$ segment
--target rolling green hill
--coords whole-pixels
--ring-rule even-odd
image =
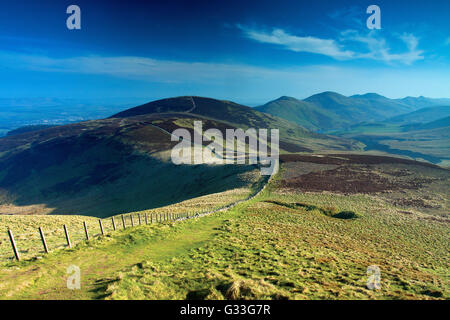
[[[412,107],[415,109],[417,109],[435,106],[446,105],[450,105],[450,99],[443,98],[437,99],[429,98],[421,96],[419,97],[407,97],[400,99],[394,99],[397,101]]]
[[[168,151],[175,143],[170,141],[170,135],[158,128],[151,125],[151,121],[120,119],[107,119],[65,126],[61,126],[0,139],[0,213],[38,213],[71,214],[90,215],[100,217],[161,206],[198,196],[222,191],[251,184],[245,174],[256,168],[246,165],[237,166],[233,165],[214,166],[208,165],[191,166],[171,164]],[[160,192],[163,184],[165,192]]]
[[[246,299],[250,300],[279,299],[313,300],[318,299],[395,299],[448,300],[450,296],[448,284],[449,221],[448,192],[450,172],[436,166],[397,158],[361,155],[336,154],[304,155],[282,155],[282,169],[259,195],[230,209],[202,217],[175,222],[170,221],[125,228],[107,229],[107,234],[87,241],[81,241],[70,249],[54,250],[58,242],[64,246],[64,234],[54,234],[50,255],[39,252],[41,259],[16,261],[11,259],[0,265],[0,299],[137,299],[141,300],[168,299]],[[49,229],[54,225],[60,227],[62,223],[70,223],[71,230],[81,227],[81,217],[45,217],[44,221],[35,222]],[[67,285],[67,267],[75,263],[82,271],[81,290],[68,290]],[[370,278],[369,266],[377,266],[381,273],[381,286],[376,290],[368,289],[367,282]],[[0,226],[14,222],[17,229],[21,225],[16,216],[0,219]],[[200,207],[208,200],[203,198],[195,201]],[[30,226],[36,235],[36,244],[40,245],[35,226]],[[32,225],[34,216],[22,220]],[[23,249],[25,240],[20,240],[19,244]],[[177,318],[177,310],[173,311],[173,318]],[[96,220],[90,226],[94,230]],[[215,194],[219,199],[224,194]]]
[[[338,132],[336,134],[361,141],[366,145],[366,150],[377,150],[399,155],[408,156],[414,159],[429,161],[433,163],[448,166],[450,162],[450,129],[449,116],[432,122],[423,124],[419,123],[403,125],[391,123],[363,123],[353,126],[350,130]]]
[[[375,121],[384,119],[391,116],[409,111],[411,109],[404,105],[392,101],[392,100],[376,94],[370,94],[348,97],[332,92],[325,92],[320,94],[314,95],[304,100],[321,107],[330,112],[334,113],[351,124],[363,121]]]
[[[100,217],[162,206],[200,196],[250,185],[255,182],[248,174],[257,170],[253,165],[174,165],[170,159],[170,150],[177,142],[171,142],[170,132],[178,128],[192,129],[193,120],[202,120],[205,128],[232,129],[238,127],[274,128],[280,130],[280,147],[283,152],[291,152],[319,150],[357,150],[362,144],[348,139],[328,136],[313,133],[291,122],[265,114],[231,102],[197,97],[182,97],[158,101],[122,112],[111,118],[49,128],[0,138],[0,214],[32,214],[41,213],[90,215]]]
[[[283,97],[256,108],[257,110],[271,114],[297,123],[304,126],[309,129],[319,131],[327,131],[347,129],[357,123],[364,121],[380,121],[390,117],[410,112],[415,108],[400,101],[395,100],[373,93],[358,95],[347,97],[334,92],[324,92],[312,96],[304,100],[300,100],[289,97]]]
[[[418,123],[422,123],[431,122],[446,117],[450,116],[450,106],[435,106],[433,107],[423,108],[415,111],[387,119],[386,118],[386,122],[391,123],[399,124]]]
[[[420,125],[420,129],[434,129],[446,127],[450,127],[450,116],[440,119],[427,123]]]
[[[360,149],[362,146],[350,140],[337,139],[336,137],[314,133],[295,123],[282,118],[258,111],[253,108],[237,104],[233,102],[200,97],[195,97],[187,96],[160,100],[148,103],[125,111],[112,116],[112,118],[117,118],[153,114],[173,113],[180,114],[193,114],[226,123],[232,126],[245,129],[250,128],[266,128],[279,129],[280,133],[280,149],[289,152],[314,151],[328,149]]]
[[[284,96],[269,102],[264,105],[254,108],[257,110],[263,112],[285,119],[289,120],[303,126],[308,129],[316,131],[321,129],[345,124],[344,120],[339,118],[335,115],[311,103],[310,103],[290,97]]]

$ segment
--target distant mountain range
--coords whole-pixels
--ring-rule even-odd
[[[354,95],[349,97],[333,92],[323,92],[302,100],[284,96],[254,109],[274,115],[297,123],[311,130],[323,132],[335,130],[345,130],[358,123],[363,122],[372,122],[383,121],[387,119],[412,112],[418,109],[433,106],[446,105],[450,105],[450,99],[434,99],[422,97],[415,98],[409,97],[402,99],[390,99],[375,93],[370,93],[362,95]]]

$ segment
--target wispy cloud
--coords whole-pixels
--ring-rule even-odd
[[[448,37],[445,42],[445,45],[450,45],[450,37]]]
[[[363,35],[354,30],[347,30],[341,33],[341,41],[344,42],[352,41],[365,44],[368,50],[367,52],[360,52],[354,57],[370,59],[391,63],[397,62],[409,65],[416,61],[424,59],[423,51],[418,49],[418,39],[412,34],[403,34],[396,37],[403,42],[407,49],[407,50],[401,53],[392,53],[390,48],[385,38],[377,37],[375,32],[372,31],[367,34]]]
[[[212,79],[226,81],[239,78],[251,80],[257,78],[268,78],[279,75],[286,74],[286,70],[275,70],[247,65],[237,64],[174,61],[170,60],[164,60],[135,56],[117,56],[113,57],[97,56],[84,56],[65,58],[57,58],[41,55],[35,55],[21,54],[5,51],[0,51],[0,67],[12,69],[21,69],[44,72],[56,72],[101,75],[108,75],[117,77],[168,83],[179,82],[193,82],[197,83],[202,82],[209,83]]]
[[[396,97],[426,94],[430,96],[439,96],[450,87],[448,75],[450,71],[441,69],[417,72],[411,69],[380,68],[375,73],[369,69],[344,66],[314,65],[280,68],[274,69],[243,64],[192,62],[162,60],[145,57],[121,56],[112,57],[96,56],[85,56],[66,58],[57,58],[41,55],[27,55],[4,51],[0,51],[0,69],[13,71],[17,69],[50,73],[83,74],[113,77],[124,79],[123,85],[128,79],[162,84],[168,91],[183,94],[205,94],[216,97],[239,97],[247,99],[264,100],[272,99],[277,95],[287,95],[302,97],[322,91],[332,90],[345,94],[352,94],[360,92],[377,92],[387,96]],[[423,88],[428,88],[425,93]]]
[[[337,40],[325,39],[309,36],[301,37],[290,34],[281,29],[274,29],[270,32],[245,27],[241,25],[237,25],[247,38],[259,42],[282,46],[285,49],[297,52],[306,52],[324,55],[331,57],[337,60],[368,59],[391,63],[396,62],[409,65],[416,61],[424,59],[423,51],[418,49],[418,40],[413,34],[404,34],[397,37],[406,45],[406,51],[399,53],[392,53],[386,39],[375,36],[374,32],[363,35],[354,30],[347,30],[341,33],[341,37]],[[367,47],[363,50],[349,49],[347,46],[350,41],[361,43]]]
[[[279,45],[289,50],[297,52],[307,52],[325,55],[337,59],[349,59],[353,57],[353,52],[347,50],[343,50],[336,41],[329,39],[323,39],[309,36],[305,37],[301,37],[289,34],[281,29],[274,29],[270,32],[268,32],[252,29],[241,25],[237,25],[244,33],[247,38],[263,43]]]

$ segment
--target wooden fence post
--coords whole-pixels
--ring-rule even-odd
[[[123,229],[127,229],[126,228],[125,220],[123,215],[121,215],[123,225]]]
[[[141,225],[141,218],[140,213],[138,213],[138,217],[139,225]]]
[[[150,218],[150,223],[153,224],[153,213],[151,213]]]
[[[83,223],[85,231],[86,239],[89,240],[89,235],[86,222],[84,221]]]
[[[147,213],[145,213],[145,220],[146,226],[148,224],[148,220]]]
[[[69,234],[66,226],[65,224],[63,225],[66,238],[67,242],[69,248],[71,248],[71,244]]]
[[[115,220],[114,222],[114,217],[112,217],[112,224],[114,232],[116,229]]]
[[[131,222],[132,227],[134,227],[133,217],[132,213],[130,216]]]
[[[11,243],[14,253],[15,256],[18,261],[20,261],[20,256],[17,248],[15,242],[14,237],[12,231],[13,230],[8,229],[8,232]]]
[[[41,227],[39,227],[39,231],[41,238],[44,248],[45,253],[49,253],[49,252],[46,241],[44,233]]]
[[[101,219],[99,219],[99,223],[102,236],[103,234],[104,236],[104,232],[102,223]]]

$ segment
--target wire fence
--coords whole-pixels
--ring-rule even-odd
[[[183,213],[166,212],[162,213],[135,213],[125,214],[103,219],[87,219],[82,222],[64,224],[57,228],[36,227],[36,232],[31,232],[14,234],[12,229],[8,228],[7,233],[0,238],[0,242],[5,250],[6,243],[9,242],[11,250],[7,253],[4,249],[0,257],[4,260],[20,260],[36,258],[46,253],[63,248],[70,248],[83,241],[88,241],[118,230],[121,230],[142,225],[146,225],[173,221],[177,221],[200,216],[206,212],[189,212]]]
[[[13,228],[8,228],[6,235],[0,235],[0,258],[3,262],[17,260],[36,259],[45,254],[55,250],[66,248],[70,248],[83,241],[87,241],[115,231],[143,225],[178,221],[205,216],[215,212],[227,210],[245,201],[251,200],[263,191],[270,179],[267,179],[257,191],[247,197],[222,206],[201,211],[179,211],[131,213],[113,216],[109,218],[99,219],[88,217],[78,217],[76,221],[68,221],[58,226],[57,228],[53,227],[34,226],[37,232],[30,232],[14,234]],[[6,251],[5,246],[8,241],[11,249]]]

